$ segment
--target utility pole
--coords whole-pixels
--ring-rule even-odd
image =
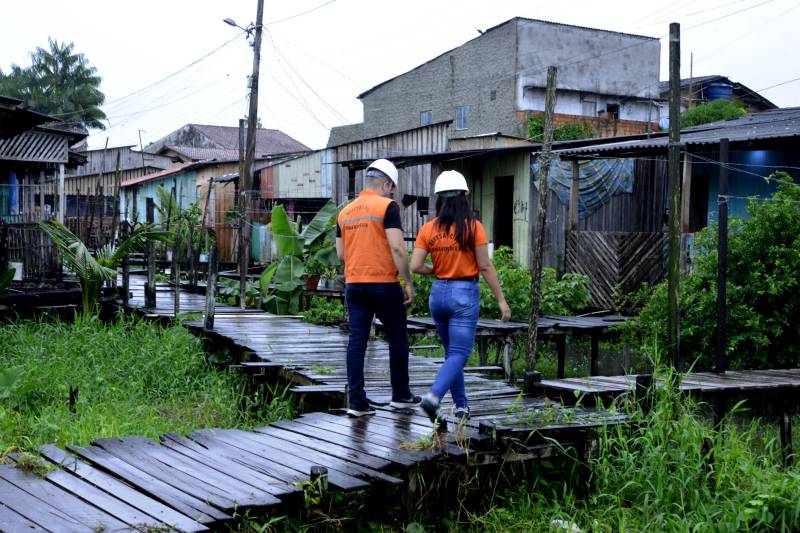
[[[669,73],[670,77],[669,112],[668,184],[668,219],[669,241],[668,300],[669,357],[676,371],[680,368],[680,327],[679,282],[680,194],[681,153],[680,135],[680,23],[671,23],[669,36]]]
[[[246,287],[248,268],[247,254],[242,252],[246,250],[245,239],[245,221],[247,218],[247,211],[245,187],[245,120],[239,119],[238,139],[239,159],[239,182],[236,190],[237,196],[236,198],[239,215],[237,233],[238,263],[240,282],[239,298],[240,308],[245,309],[246,291]]]
[[[549,174],[554,124],[554,112],[556,93],[557,67],[549,66],[547,74],[547,83],[545,104],[544,133],[543,145],[538,160],[539,164],[540,182],[538,192],[538,206],[536,211],[537,217],[535,231],[535,237],[530,255],[531,275],[531,308],[529,316],[528,341],[528,358],[526,370],[531,372],[536,358],[538,334],[538,323],[540,304],[541,280],[546,219],[549,190]],[[534,191],[533,177],[531,175],[529,197],[529,217],[533,219],[533,208],[531,199]]]
[[[240,224],[244,224],[242,244],[244,248],[240,248],[240,277],[246,280],[249,257],[252,226],[250,222],[254,204],[251,200],[253,186],[252,177],[254,162],[258,112],[258,93],[261,42],[263,28],[262,24],[263,16],[264,0],[257,0],[257,13],[254,28],[255,32],[253,47],[253,66],[250,81],[250,94],[248,120],[246,150],[244,166],[244,175],[240,175],[240,187],[243,192],[243,203],[244,217],[240,220]],[[240,308],[245,306],[243,297],[240,302]]]

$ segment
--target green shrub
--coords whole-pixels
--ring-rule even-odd
[[[752,200],[748,206],[749,220],[732,219],[729,229],[727,272],[727,310],[728,351],[731,368],[761,368],[794,367],[800,365],[800,346],[796,343],[800,332],[800,300],[797,296],[800,285],[800,190],[786,173],[778,173],[779,186],[771,201],[759,202]],[[681,346],[683,359],[688,363],[696,362],[696,368],[705,369],[713,365],[716,321],[717,261],[717,225],[702,230],[697,237],[698,255],[695,259],[694,270],[681,281]],[[624,326],[625,337],[634,345],[647,346],[647,339],[657,338],[662,346],[667,344],[667,286],[665,281],[652,289],[644,289],[637,295],[644,306],[634,320]]]
[[[589,299],[589,278],[583,275],[574,273],[565,273],[559,281],[554,269],[544,268],[542,278],[541,314],[570,314],[585,306]],[[503,291],[512,313],[512,319],[526,321],[530,310],[530,290],[531,276],[529,270],[519,265],[514,259],[512,248],[502,246],[496,249],[492,259]],[[429,315],[428,300],[433,276],[415,276],[415,286],[417,290],[417,297],[408,314],[421,315]],[[481,277],[480,288],[480,317],[485,318],[500,318],[501,314],[495,298],[490,288]]]
[[[688,109],[680,115],[680,127],[684,128],[703,124],[723,120],[727,120],[741,117],[747,113],[745,106],[740,102],[720,99],[707,102]]]
[[[311,300],[309,307],[302,313],[305,321],[314,324],[329,324],[342,322],[344,318],[344,309],[342,303],[338,300],[333,300],[315,296]]]
[[[559,125],[555,127],[553,131],[553,141],[559,141],[589,139],[593,138],[597,136],[596,130],[592,124],[588,122],[576,122]],[[528,128],[528,138],[535,141],[542,142],[544,137],[544,118],[542,114],[529,116],[527,124]]]

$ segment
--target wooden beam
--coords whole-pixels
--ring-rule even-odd
[[[60,162],[58,173],[58,185],[57,183],[58,190],[58,204],[57,219],[59,223],[63,224],[64,220],[66,203],[65,201],[64,182],[65,175],[64,164]]]
[[[688,275],[688,235],[690,228],[691,181],[692,177],[692,156],[687,151],[683,157],[682,183],[681,186],[681,203],[680,222],[681,228],[680,251],[680,269],[681,275]]]
[[[215,305],[215,300],[217,277],[218,268],[217,259],[217,248],[216,244],[211,244],[209,249],[208,266],[208,273],[206,289],[205,318],[204,316],[204,329],[207,331],[213,330],[214,325]]]

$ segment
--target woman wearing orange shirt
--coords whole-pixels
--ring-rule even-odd
[[[510,310],[499,283],[497,275],[488,254],[486,235],[482,224],[474,218],[467,197],[469,190],[464,176],[457,171],[445,171],[436,180],[435,187],[437,216],[422,227],[416,241],[410,267],[414,273],[435,275],[436,279],[433,283],[429,300],[430,311],[445,350],[445,360],[430,391],[422,400],[422,407],[434,424],[439,416],[439,404],[449,389],[455,406],[454,416],[462,421],[470,416],[464,384],[464,368],[473,348],[479,311],[479,288],[478,277],[481,273],[498,301],[503,321],[510,320]],[[425,265],[427,254],[432,256],[432,266]]]

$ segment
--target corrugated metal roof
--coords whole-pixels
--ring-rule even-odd
[[[36,131],[27,131],[7,139],[0,140],[0,160],[6,160],[45,163],[69,163],[69,156],[68,136],[59,135]]]
[[[207,162],[186,162],[167,169],[148,174],[127,180],[121,183],[121,187],[124,188],[130,187],[138,184],[158,179],[179,173],[192,167],[199,167]]]
[[[681,130],[680,145],[685,148],[719,144],[721,138],[728,138],[731,143],[756,141],[761,140],[800,137],[800,106],[791,108],[784,108],[749,114],[736,119],[711,123]],[[611,142],[601,140],[593,144],[578,148],[555,150],[560,156],[572,156],[598,154],[624,154],[630,152],[659,151],[666,152],[669,141],[667,133],[658,133],[652,138]]]

